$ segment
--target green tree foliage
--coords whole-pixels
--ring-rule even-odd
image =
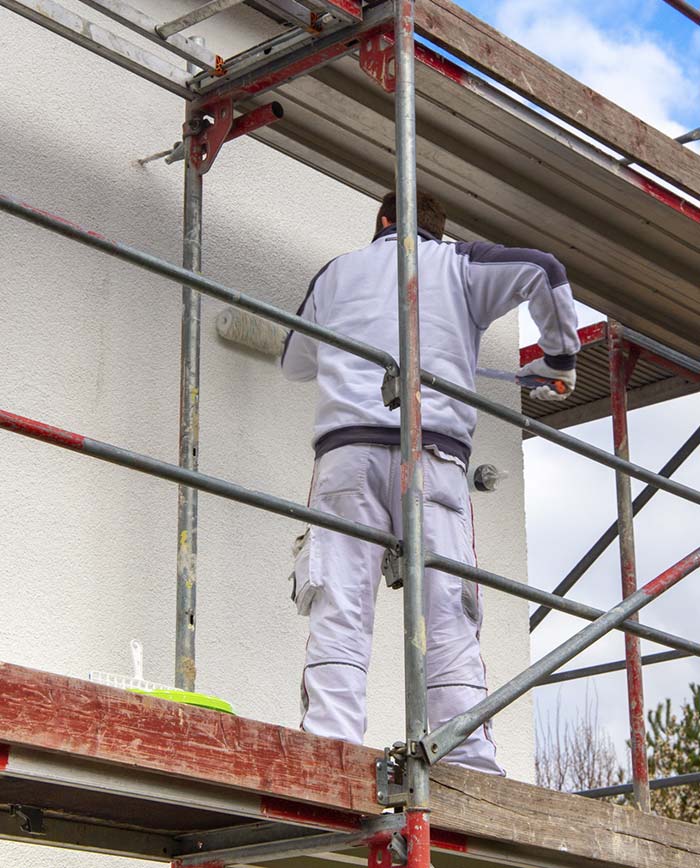
[[[690,684],[691,697],[683,703],[678,714],[672,712],[670,700],[666,700],[648,713],[647,740],[650,778],[663,778],[700,771],[700,685]],[[696,823],[700,823],[700,784],[690,785],[651,791],[651,805],[654,812],[675,819]]]

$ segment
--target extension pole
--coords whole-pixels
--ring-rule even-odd
[[[637,806],[644,812],[650,812],[650,795],[644,712],[643,671],[639,637],[625,633],[625,653],[627,677],[634,796]],[[629,449],[627,415],[627,384],[629,376],[622,326],[616,321],[609,319],[607,332],[608,340],[613,434],[615,455],[629,462]],[[617,501],[620,557],[623,599],[636,593],[637,587],[631,482],[629,475],[616,470],[615,474]],[[639,621],[636,612],[630,619]]]
[[[403,557],[404,567],[404,630],[407,790],[407,868],[430,868],[429,804],[429,767],[420,745],[427,732],[426,641],[424,599],[423,484],[422,454],[418,263],[417,254],[417,196],[415,128],[414,31],[414,0],[397,0],[395,16],[395,56],[397,81],[395,105],[397,224],[399,314],[402,486]]]
[[[175,687],[194,692],[196,673],[195,650],[196,626],[196,576],[198,505],[198,493],[196,489],[180,485],[178,492],[177,595],[176,610],[176,648]],[[201,319],[201,293],[183,284],[182,292],[179,436],[179,465],[194,472],[198,470]],[[203,179],[190,162],[191,139],[186,139],[184,181],[183,249],[183,267],[191,271],[201,272],[202,211]],[[193,37],[192,41],[200,45],[205,44],[202,37]],[[188,72],[195,74],[199,69],[188,63]]]

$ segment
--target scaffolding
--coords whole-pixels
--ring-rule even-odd
[[[0,664],[0,774],[14,796],[9,816],[0,816],[0,836],[173,862],[179,868],[224,866],[338,851],[367,846],[370,868],[430,868],[432,850],[521,866],[547,848],[547,864],[575,864],[679,865],[661,849],[682,838],[685,855],[700,861],[698,835],[672,824],[663,843],[664,820],[639,815],[623,833],[635,838],[635,852],[624,853],[606,833],[596,843],[572,838],[552,847],[534,833],[487,834],[476,848],[465,812],[450,817],[439,788],[493,792],[517,802],[521,785],[435,765],[469,734],[534,686],[625,668],[627,672],[633,763],[631,790],[641,812],[649,812],[649,783],[643,718],[642,665],[700,655],[700,643],[640,624],[638,611],[700,566],[699,548],[639,588],[635,571],[633,517],[658,489],[700,505],[700,492],[669,478],[700,442],[699,428],[658,473],[629,462],[626,395],[635,375],[642,381],[638,406],[658,399],[658,384],[674,378],[674,396],[700,389],[700,364],[681,351],[693,345],[691,331],[679,329],[672,349],[612,320],[581,331],[583,347],[604,348],[610,389],[581,404],[601,416],[607,399],[614,425],[614,455],[562,432],[567,414],[545,421],[523,414],[419,367],[416,185],[420,135],[416,128],[416,55],[424,65],[482,97],[490,85],[473,83],[464,71],[415,42],[416,23],[440,45],[443,24],[430,5],[463,19],[467,14],[443,0],[384,0],[366,7],[357,0],[254,0],[265,13],[291,25],[283,34],[225,60],[181,31],[234,5],[230,0],[215,0],[171,22],[159,23],[121,0],[82,0],[85,4],[188,62],[188,72],[49,0],[0,0],[0,4],[187,100],[182,143],[159,156],[186,162],[182,267],[178,266],[8,196],[0,196],[0,210],[183,285],[179,466],[0,409],[0,428],[178,484],[176,684],[191,691],[195,685],[197,494],[202,491],[369,541],[385,549],[385,569],[404,594],[406,731],[404,739],[382,754],[195,708],[182,709],[96,685]],[[286,114],[278,102],[254,104],[259,97],[350,55],[395,104],[395,152],[398,202],[399,359],[201,275],[203,179],[225,143],[243,134],[266,135]],[[384,405],[400,411],[403,478],[402,537],[199,472],[197,461],[201,292],[370,361],[384,371]],[[430,388],[615,471],[618,518],[552,594],[423,549],[420,388]],[[423,624],[423,572],[427,566],[540,604],[530,623],[534,630],[552,608],[588,620],[590,624],[469,710],[433,731],[428,731]],[[674,221],[674,268],[684,283],[700,250],[688,240],[700,214],[690,202],[626,167],[636,161],[687,193],[697,193],[698,157],[647,127],[635,151],[613,129],[602,132],[611,105],[596,99],[603,120],[589,115],[581,126],[623,153],[610,177],[654,211],[656,222]],[[623,599],[607,613],[564,596],[615,537],[619,536]],[[625,633],[625,660],[586,669],[555,671],[615,628]],[[564,144],[594,172],[610,171],[610,159],[553,129],[540,115],[532,127]],[[634,316],[657,334],[668,334],[670,327],[651,302]],[[169,814],[147,827],[133,823],[133,810],[145,804]],[[522,122],[522,112],[505,95],[487,94],[497,110]],[[641,658],[640,637],[672,650]],[[188,731],[190,758],[166,745]],[[651,782],[651,788],[693,783],[684,777]],[[630,479],[647,483],[633,502]],[[95,716],[108,722],[108,736],[95,728]],[[333,774],[318,781],[314,770],[326,766]],[[551,97],[540,102],[562,117]],[[600,818],[608,806],[585,808]],[[673,313],[682,302],[667,292]],[[527,348],[523,360],[535,358],[538,348]],[[649,253],[648,260],[660,274],[661,263]],[[617,243],[637,247],[618,232]],[[700,305],[684,300],[695,317]],[[193,817],[177,816],[186,805]],[[162,833],[174,823],[179,834]]]

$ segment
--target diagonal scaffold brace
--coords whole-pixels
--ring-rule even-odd
[[[470,710],[454,718],[427,735],[422,741],[422,745],[431,764],[437,762],[480,726],[501,710],[524,694],[548,675],[563,665],[684,578],[700,567],[700,548],[698,548],[627,597],[607,612],[498,689],[490,696],[478,703]]]

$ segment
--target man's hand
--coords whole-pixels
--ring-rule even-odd
[[[560,370],[550,367],[542,357],[529,363],[520,368],[516,375],[518,377],[534,376],[549,379],[557,380],[564,384],[566,391],[558,392],[548,385],[542,385],[530,390],[530,397],[538,400],[549,401],[565,401],[575,389],[576,375],[575,368],[570,370]]]

